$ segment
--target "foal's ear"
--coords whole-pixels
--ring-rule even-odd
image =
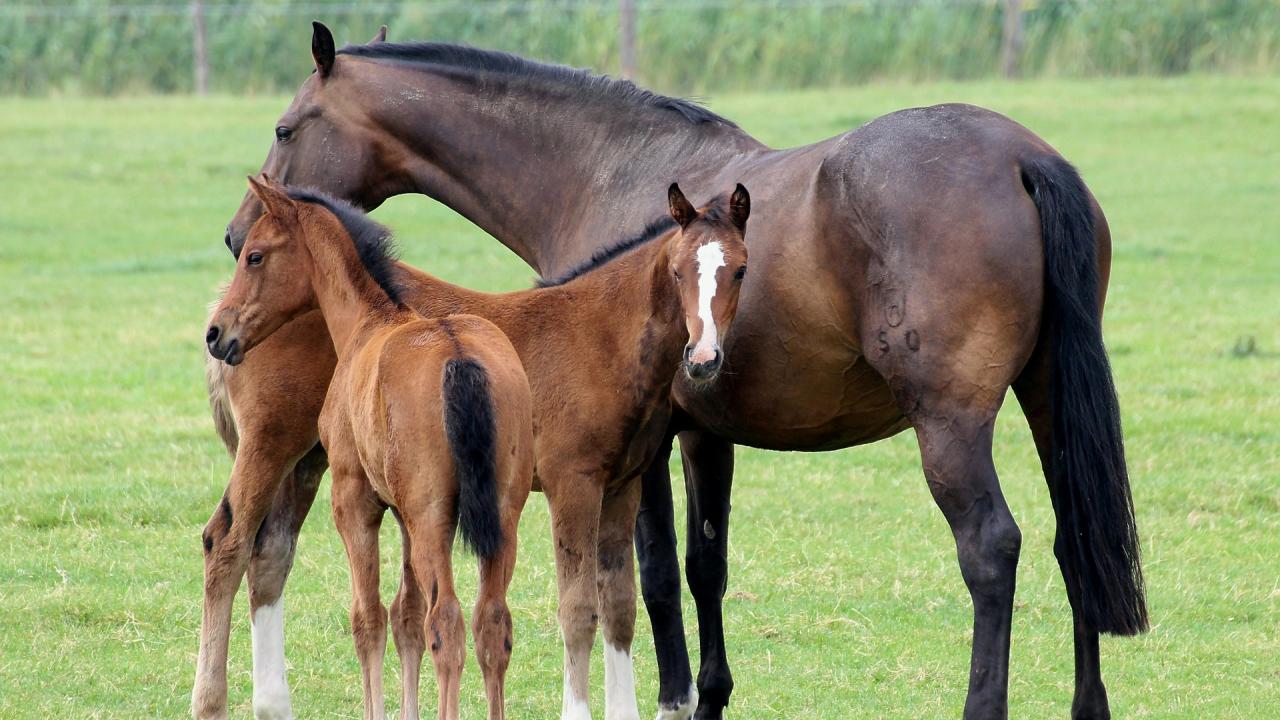
[[[296,206],[283,187],[264,174],[258,178],[249,175],[248,180],[251,189],[262,203],[266,214],[281,219],[292,217],[296,212]]]
[[[330,30],[322,23],[314,20],[313,25],[312,52],[317,71],[322,78],[328,77],[332,71],[336,55],[335,41]]]
[[[388,27],[386,25],[382,25],[379,30],[369,42],[368,44],[374,44],[386,41]]]
[[[739,229],[744,231],[747,219],[750,213],[750,197],[748,191],[743,185],[739,183],[732,194],[729,203],[731,220]]]
[[[682,228],[686,228],[697,216],[697,211],[687,199],[676,183],[672,183],[668,190],[670,215]]]

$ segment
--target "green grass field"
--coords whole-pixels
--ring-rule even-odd
[[[187,713],[202,605],[200,529],[222,493],[230,465],[208,418],[202,374],[205,307],[233,268],[221,232],[267,149],[284,98],[0,100],[0,715],[5,718],[177,718]],[[900,106],[967,100],[1003,111],[1034,129],[1076,163],[1108,213],[1116,243],[1106,330],[1121,395],[1153,617],[1153,632],[1139,639],[1104,640],[1104,670],[1117,718],[1263,718],[1280,712],[1280,167],[1280,79],[1200,79],[911,85],[717,97],[711,104],[771,145],[816,141]],[[735,718],[958,718],[967,682],[971,611],[948,531],[923,482],[913,435],[905,434],[874,446],[816,455],[739,452],[726,628],[737,687],[730,710]],[[1067,718],[1072,686],[1070,615],[1051,549],[1053,517],[1027,429],[1012,401],[1000,422],[995,459],[1011,506],[1024,534],[1011,659],[1011,716]],[[347,620],[348,570],[330,516],[326,486],[305,530],[288,596],[288,652],[295,710],[300,717],[357,717],[362,698]],[[512,602],[518,633],[507,697],[513,718],[547,718],[559,711],[561,664],[546,506],[535,494],[526,512]],[[413,196],[391,202],[376,215],[398,231],[406,259],[450,280],[489,290],[525,287],[533,274],[498,244],[431,200]],[[242,595],[233,626],[230,701],[234,718],[250,716],[249,624]],[[642,613],[636,650],[641,707],[650,714],[657,691],[651,636]],[[470,658],[464,685],[465,718],[481,716],[480,672]],[[395,586],[399,535],[385,528],[385,593]],[[388,707],[398,707],[394,653],[389,653]],[[593,707],[601,713],[602,663],[596,658]],[[1244,336],[1255,338],[1255,352],[1231,352]],[[474,579],[462,576],[464,604],[473,597]],[[434,708],[433,678],[427,671],[423,694]]]

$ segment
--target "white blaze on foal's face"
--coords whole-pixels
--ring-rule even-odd
[[[689,361],[695,364],[703,364],[713,360],[718,349],[719,337],[713,312],[712,303],[719,290],[718,277],[722,274],[718,271],[725,266],[725,254],[720,241],[713,241],[699,247],[695,256],[696,287],[697,297],[697,316],[701,322],[701,332],[699,337],[690,339],[695,343]]]
[[[672,241],[669,258],[688,332],[684,368],[686,375],[693,380],[705,383],[715,378],[722,360],[720,343],[736,313],[741,284],[746,272],[747,254],[745,239],[746,223],[750,208],[750,199],[745,188],[739,184],[728,199],[717,199],[700,211],[693,207],[676,184],[672,184],[668,191],[671,216],[680,227]]]

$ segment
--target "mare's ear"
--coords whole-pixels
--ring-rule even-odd
[[[386,25],[382,25],[379,30],[369,42],[368,44],[373,44],[387,41],[386,40],[388,27]]]
[[[317,71],[322,78],[328,77],[332,71],[336,55],[336,49],[334,39],[330,30],[321,22],[313,21],[312,53]]]
[[[251,190],[263,204],[265,213],[279,219],[285,219],[293,217],[296,213],[296,204],[288,195],[285,189],[265,174],[257,178],[250,176],[248,180]]]
[[[684,229],[697,217],[697,211],[687,199],[679,188],[677,183],[672,183],[668,191],[669,205],[671,217]]]
[[[739,183],[732,194],[729,203],[731,220],[739,230],[745,231],[745,225],[750,213],[750,197],[748,191],[743,185]]]

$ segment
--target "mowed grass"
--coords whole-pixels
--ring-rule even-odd
[[[143,718],[186,714],[201,615],[201,528],[222,493],[230,466],[208,418],[202,374],[204,309],[233,268],[220,235],[272,139],[273,122],[286,97],[240,99],[0,100],[0,603],[0,717]],[[1212,79],[904,85],[712,98],[711,105],[774,146],[812,142],[899,107],[945,101],[970,101],[1003,111],[1034,129],[1076,163],[1111,218],[1115,252],[1106,328],[1123,406],[1134,491],[1144,543],[1153,628],[1144,638],[1103,640],[1104,670],[1117,718],[1254,718],[1275,716],[1280,699],[1280,209],[1280,79]],[[947,527],[923,483],[914,437],[908,433],[877,445],[820,455],[739,451],[726,613],[729,646],[737,683],[731,713],[736,718],[957,718],[967,685],[971,611]],[[1049,500],[1021,414],[1011,401],[999,424],[995,460],[1024,539],[1014,620],[1010,697],[1013,718],[1067,717],[1073,684],[1070,615],[1051,548],[1053,525]],[[349,633],[347,569],[330,517],[327,483],[305,529],[287,597],[287,645],[295,710],[300,717],[357,717],[362,697]],[[517,638],[507,697],[513,718],[549,718],[559,712],[561,665],[547,510],[536,494],[527,507],[512,598]],[[407,196],[375,213],[399,232],[405,259],[450,280],[489,291],[526,287],[533,273],[501,246],[432,200]],[[236,606],[230,672],[232,716],[250,716],[250,637],[243,593]],[[635,653],[642,709],[650,716],[657,688],[651,635],[642,610]],[[398,537],[389,521],[384,533],[384,591],[389,599],[398,578]],[[480,672],[470,659],[464,681],[465,718],[481,714]],[[464,604],[475,596],[470,560],[458,558]],[[394,652],[389,650],[388,707],[398,707]],[[602,663],[596,655],[592,706],[601,714]],[[686,597],[685,617],[696,656],[696,618]],[[434,708],[434,680],[427,666],[422,696]],[[1253,338],[1254,352],[1232,353],[1238,338]]]

